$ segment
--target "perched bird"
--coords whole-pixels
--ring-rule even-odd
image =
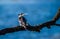
[[[24,27],[26,30],[27,22],[27,21],[24,16],[26,15],[23,13],[19,14],[18,15],[18,19],[20,26]]]

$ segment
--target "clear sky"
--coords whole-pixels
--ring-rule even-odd
[[[40,24],[48,21],[52,19],[57,12],[57,11],[60,6],[60,0],[0,0],[0,29],[9,28],[10,27],[14,27],[18,25],[19,25],[18,20],[18,14],[22,12],[23,12],[28,15],[25,16],[29,24],[34,25]],[[56,27],[58,26],[54,27],[51,27],[51,29],[43,28],[40,33],[28,31],[22,31],[11,33],[4,35],[0,36],[0,39],[59,39],[60,37],[60,27]],[[60,20],[58,20],[57,23],[60,23]]]

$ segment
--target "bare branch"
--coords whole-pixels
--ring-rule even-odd
[[[60,18],[60,8],[57,13],[53,19],[53,21],[57,22],[56,21]]]
[[[59,11],[53,19],[53,20],[46,22],[37,26],[33,26],[29,25],[25,27],[27,27],[27,29],[24,29],[24,27],[20,26],[9,28],[4,29],[0,30],[0,35],[3,35],[9,33],[13,33],[14,32],[27,30],[32,31],[40,32],[41,29],[45,27],[48,27],[46,28],[50,29],[52,25],[60,26],[60,24],[56,24],[56,22],[60,17],[60,8]]]

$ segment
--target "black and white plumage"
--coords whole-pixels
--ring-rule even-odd
[[[18,17],[19,25],[25,28],[26,29],[27,20],[26,20],[24,16],[26,14],[22,13],[17,15],[19,16]]]

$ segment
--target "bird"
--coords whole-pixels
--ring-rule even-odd
[[[18,13],[18,17],[19,25],[25,28],[26,30],[27,21],[25,17],[24,18],[25,14],[23,13],[19,14]]]

